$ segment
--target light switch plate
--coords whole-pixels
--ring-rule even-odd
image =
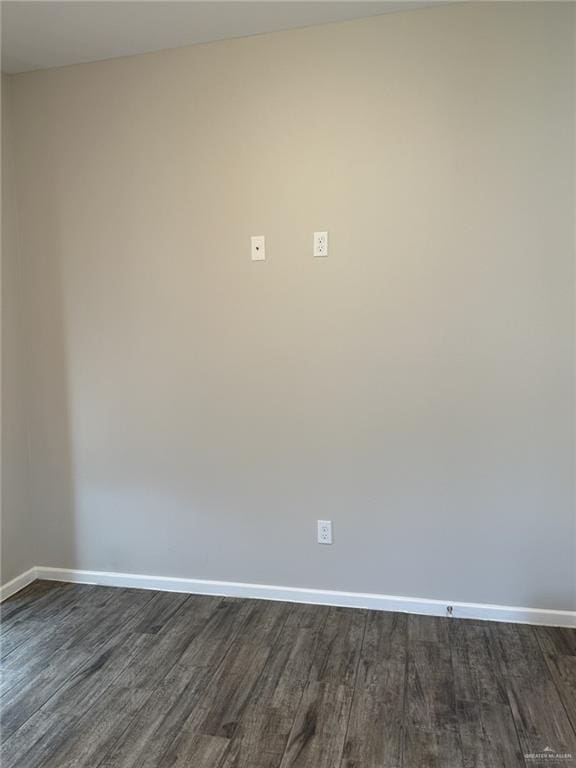
[[[266,259],[265,248],[265,236],[261,235],[262,236],[251,236],[251,259],[254,261],[260,261]]]

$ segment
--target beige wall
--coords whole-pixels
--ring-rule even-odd
[[[574,415],[574,178],[573,6],[560,3],[484,3],[429,9],[18,76],[14,78],[20,199],[32,389],[30,405],[34,503],[42,564],[566,609],[575,608]],[[328,548],[315,544],[315,519],[333,519],[335,544]],[[269,260],[258,264],[249,260],[249,235],[266,234]],[[312,259],[312,231],[330,231],[330,258]]]
[[[25,370],[23,320],[23,296],[22,273],[19,255],[13,144],[14,140],[11,101],[11,80],[3,75],[1,88],[2,118],[2,270],[1,315],[2,367],[2,423],[1,438],[2,460],[2,487],[1,548],[0,560],[1,582],[5,583],[36,564],[32,512],[28,496],[28,455],[25,392]]]

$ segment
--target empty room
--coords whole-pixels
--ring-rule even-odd
[[[576,768],[576,2],[428,2],[365,0],[59,1],[1,2],[1,332],[0,766],[11,768]]]

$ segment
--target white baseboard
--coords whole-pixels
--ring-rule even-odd
[[[446,616],[451,605],[453,617],[553,626],[576,627],[576,611],[529,608],[384,595],[380,594],[336,591],[242,583],[107,572],[40,567],[36,567],[4,586],[0,594],[3,599],[24,586],[35,578],[68,582],[177,592],[195,594],[271,600],[411,613],[436,616]]]
[[[33,567],[13,579],[0,587],[0,602],[10,597],[24,588],[38,578],[35,567]]]

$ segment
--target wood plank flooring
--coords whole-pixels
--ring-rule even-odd
[[[37,581],[2,604],[1,763],[3,768],[528,768],[576,766],[576,630],[425,617],[402,614],[90,586]]]

